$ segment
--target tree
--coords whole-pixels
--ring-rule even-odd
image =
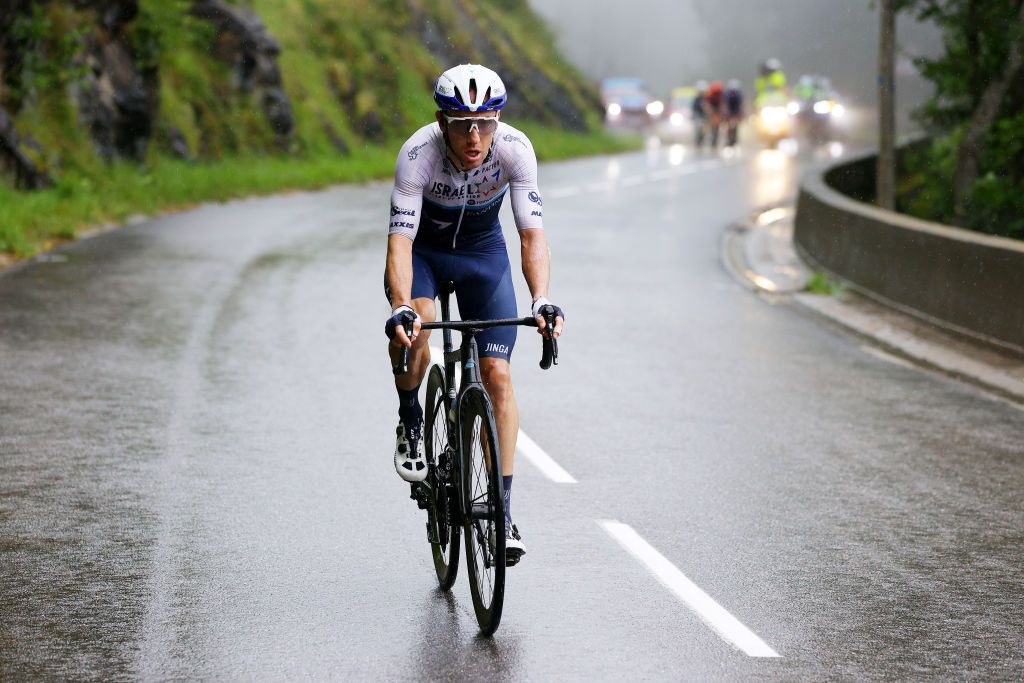
[[[876,173],[876,201],[880,207],[891,210],[895,208],[895,104],[894,79],[895,15],[894,0],[879,0],[880,28],[878,78],[879,102],[879,133],[880,145]]]
[[[939,58],[918,60],[923,75],[935,84],[935,94],[917,115],[935,141],[931,155],[920,163],[926,186],[913,212],[930,218],[952,222],[988,232],[1024,236],[1024,147],[1016,142],[1024,136],[1024,54],[1024,0],[896,0],[898,10],[936,23],[943,31],[945,52]]]
[[[1000,72],[986,87],[972,114],[965,134],[958,151],[956,170],[954,180],[955,216],[962,220],[965,214],[970,193],[978,176],[980,160],[988,133],[994,122],[1011,84],[1020,72],[1024,58],[1024,4],[1020,4],[1015,28],[1010,35],[1007,57]]]

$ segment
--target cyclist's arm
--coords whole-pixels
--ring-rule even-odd
[[[413,275],[412,260],[412,249],[413,241],[400,234],[390,234],[388,240],[385,276],[386,282],[390,293],[392,310],[403,305],[411,306],[411,291]]]
[[[521,255],[523,273],[531,293],[531,304],[539,298],[547,298],[550,272],[550,257],[543,224],[543,204],[538,185],[536,155],[526,136],[514,138],[509,148],[513,158],[509,171],[510,191],[513,212],[521,241]],[[562,319],[558,317],[554,333],[556,337],[561,333]],[[538,331],[543,334],[542,318],[538,318]]]
[[[541,297],[547,298],[550,272],[550,263],[547,243],[545,234],[542,229],[527,229],[519,231],[521,242],[521,257],[523,273],[531,294],[531,301]]]
[[[423,190],[426,182],[427,150],[422,154],[411,153],[416,149],[423,150],[424,144],[417,145],[417,136],[413,136],[400,150],[396,164],[395,181],[390,204],[389,232],[385,271],[385,280],[391,300],[392,311],[401,306],[412,306],[411,291],[413,277],[412,248],[418,229],[422,210]],[[409,342],[403,330],[397,329],[395,338],[398,343],[408,346]],[[413,331],[413,339],[418,334],[419,325],[417,321]]]

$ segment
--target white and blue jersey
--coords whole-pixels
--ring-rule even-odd
[[[413,275],[412,298],[434,298],[442,281],[454,281],[462,319],[506,318],[518,316],[507,251],[498,216],[503,199],[508,193],[518,231],[543,228],[542,202],[537,183],[537,164],[533,146],[524,133],[499,121],[490,149],[480,167],[465,172],[456,168],[448,158],[444,136],[437,122],[423,127],[406,140],[397,158],[394,188],[391,197],[389,233],[413,239]],[[517,335],[515,326],[488,329],[478,337],[481,356],[509,359]]]

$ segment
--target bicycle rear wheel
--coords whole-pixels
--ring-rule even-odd
[[[457,475],[455,456],[449,437],[449,419],[446,401],[446,389],[443,370],[435,364],[430,371],[427,384],[425,439],[426,455],[430,471],[429,480],[433,486],[432,508],[427,522],[433,526],[431,531],[438,542],[431,545],[434,566],[440,589],[449,591],[456,579],[459,562],[461,529],[454,519],[459,502],[451,494],[455,491],[454,480]]]
[[[481,631],[484,635],[492,635],[500,623],[503,603],[506,562],[505,553],[504,504],[500,471],[500,460],[493,417],[488,397],[481,389],[471,390],[465,394],[461,408],[462,450],[463,454],[462,477],[465,516],[464,523],[467,568],[475,612]]]

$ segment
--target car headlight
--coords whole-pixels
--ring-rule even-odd
[[[787,106],[786,109],[789,115],[793,115],[794,116],[798,114],[800,110],[800,104],[795,101],[790,101]]]
[[[818,114],[827,114],[831,112],[832,108],[832,102],[828,100],[819,100],[821,101],[816,101],[813,107],[814,112]]]
[[[843,116],[845,113],[845,108],[840,104],[833,104],[831,112],[833,116],[838,118]]]
[[[610,103],[607,107],[607,112],[608,116],[613,117],[620,115],[622,110],[621,107],[618,103]]]
[[[646,110],[649,115],[655,117],[659,116],[663,113],[664,109],[664,103],[658,100],[654,100],[646,105]]]
[[[671,125],[676,126],[682,126],[684,122],[684,115],[680,112],[673,112],[670,117],[670,121]]]

